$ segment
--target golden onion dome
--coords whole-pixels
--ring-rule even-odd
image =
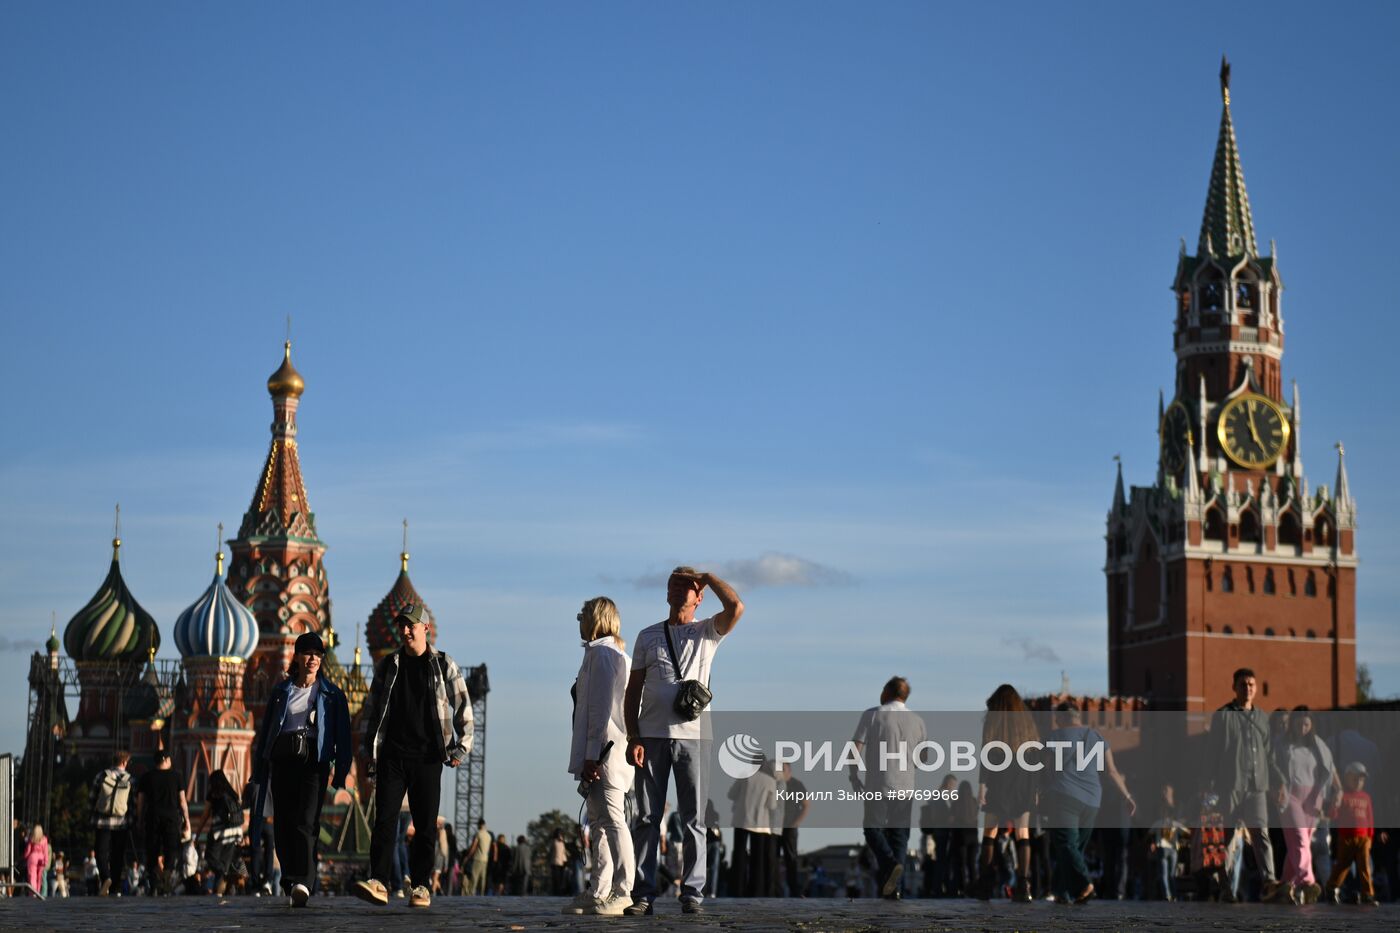
[[[282,397],[287,396],[295,398],[300,397],[304,391],[304,380],[292,364],[290,358],[290,340],[284,344],[284,359],[280,367],[268,379],[267,386],[270,394],[274,397]]]

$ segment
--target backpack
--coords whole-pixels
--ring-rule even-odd
[[[233,826],[242,826],[243,820],[243,810],[240,800],[232,795],[224,794],[215,798],[212,802],[213,815],[216,825],[221,828]]]
[[[128,772],[110,769],[102,773],[98,781],[94,806],[94,815],[101,817],[125,817],[128,810],[131,787],[131,777]]]

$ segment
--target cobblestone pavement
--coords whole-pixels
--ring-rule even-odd
[[[683,916],[677,904],[659,902],[652,917],[597,918],[560,915],[563,898],[438,898],[428,910],[412,910],[399,900],[386,907],[374,907],[350,898],[315,898],[305,910],[293,910],[280,898],[196,898],[103,900],[95,898],[74,898],[44,902],[21,898],[0,900],[0,930],[120,933],[124,931],[322,931],[490,930],[506,932],[633,927],[653,933],[672,931],[783,930],[804,933],[891,930],[978,931],[1252,931],[1315,931],[1345,933],[1394,930],[1400,927],[1400,905],[1369,909],[1318,905],[1301,907],[1144,902],[1095,902],[1083,907],[998,902],[909,900],[899,903],[837,899],[724,899],[707,902],[703,915]]]

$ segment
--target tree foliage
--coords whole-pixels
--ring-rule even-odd
[[[1359,663],[1356,669],[1356,703],[1366,703],[1375,699],[1372,677],[1367,664]]]
[[[550,843],[556,830],[561,832],[571,859],[581,851],[580,827],[576,819],[563,811],[555,809],[544,813],[528,823],[526,837],[532,849],[532,875],[535,891],[548,891]]]

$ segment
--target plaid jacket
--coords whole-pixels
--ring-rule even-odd
[[[429,665],[430,687],[436,699],[436,708],[444,763],[463,761],[470,754],[473,740],[473,720],[472,701],[464,678],[458,666],[448,655],[429,646],[426,650],[434,662]],[[399,668],[400,651],[395,651],[381,660],[375,670],[368,701],[367,729],[364,751],[371,761],[377,760],[386,722],[392,690]]]

